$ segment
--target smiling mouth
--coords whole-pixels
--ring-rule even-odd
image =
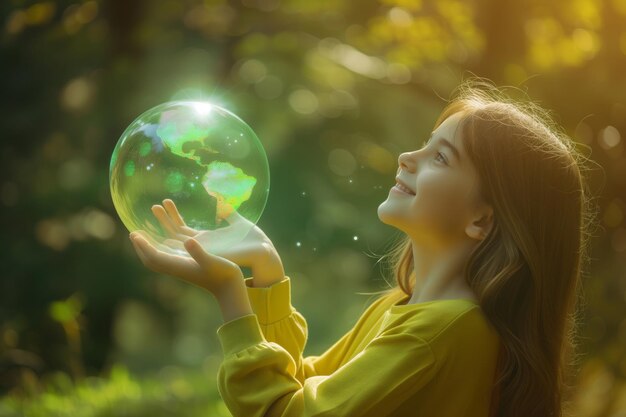
[[[399,183],[397,183],[393,188],[392,186],[392,190],[400,192],[404,194],[412,195],[416,195],[411,190]]]

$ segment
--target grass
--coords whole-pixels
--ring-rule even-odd
[[[142,378],[133,377],[124,366],[115,365],[107,377],[88,377],[75,383],[66,374],[56,373],[47,378],[44,382],[38,383],[37,389],[25,389],[10,394],[0,399],[0,417],[130,417],[170,417],[174,415],[178,417],[231,417],[230,413],[221,399],[215,382],[205,373],[194,371],[185,372],[177,370]]]

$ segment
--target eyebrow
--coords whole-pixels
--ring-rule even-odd
[[[450,149],[458,161],[462,160],[461,159],[460,154],[456,147],[453,146],[449,141],[444,138],[439,138],[439,140],[440,144]],[[432,139],[434,132],[432,132],[430,138],[428,139]]]

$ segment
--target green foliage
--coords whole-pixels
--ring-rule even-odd
[[[74,294],[67,299],[60,301],[56,301],[50,304],[49,312],[51,317],[56,321],[62,324],[74,321],[78,318],[82,309],[82,302],[78,296]]]
[[[0,400],[0,417],[6,417],[142,417],[146,416],[157,417],[208,417],[230,416],[229,412],[219,397],[214,380],[205,375],[191,372],[158,377],[139,378],[131,376],[125,367],[118,365],[111,369],[110,375],[105,378],[90,377],[74,384],[66,374],[56,373],[50,376],[39,393],[24,394],[7,396]]]

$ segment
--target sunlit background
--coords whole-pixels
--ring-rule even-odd
[[[259,225],[273,241],[292,280],[293,304],[307,319],[310,334],[304,355],[320,354],[352,326],[372,297],[360,294],[386,288],[384,264],[376,261],[400,235],[377,219],[376,210],[394,183],[398,153],[420,147],[454,88],[465,76],[477,75],[511,87],[509,95],[521,97],[523,91],[547,109],[597,165],[590,184],[598,197],[600,226],[593,241],[593,262],[584,279],[586,301],[580,333],[580,370],[573,399],[578,417],[626,416],[626,161],[623,137],[626,127],[626,0],[483,0],[292,0],[34,1],[8,0],[0,2],[0,206],[2,210],[0,249],[0,416],[229,416],[216,390],[216,374],[222,353],[215,332],[222,319],[210,294],[148,270],[138,260],[112,204],[107,174],[112,151],[123,130],[143,111],[174,98],[204,98],[232,110],[254,129],[267,151],[271,175],[270,197]]]

